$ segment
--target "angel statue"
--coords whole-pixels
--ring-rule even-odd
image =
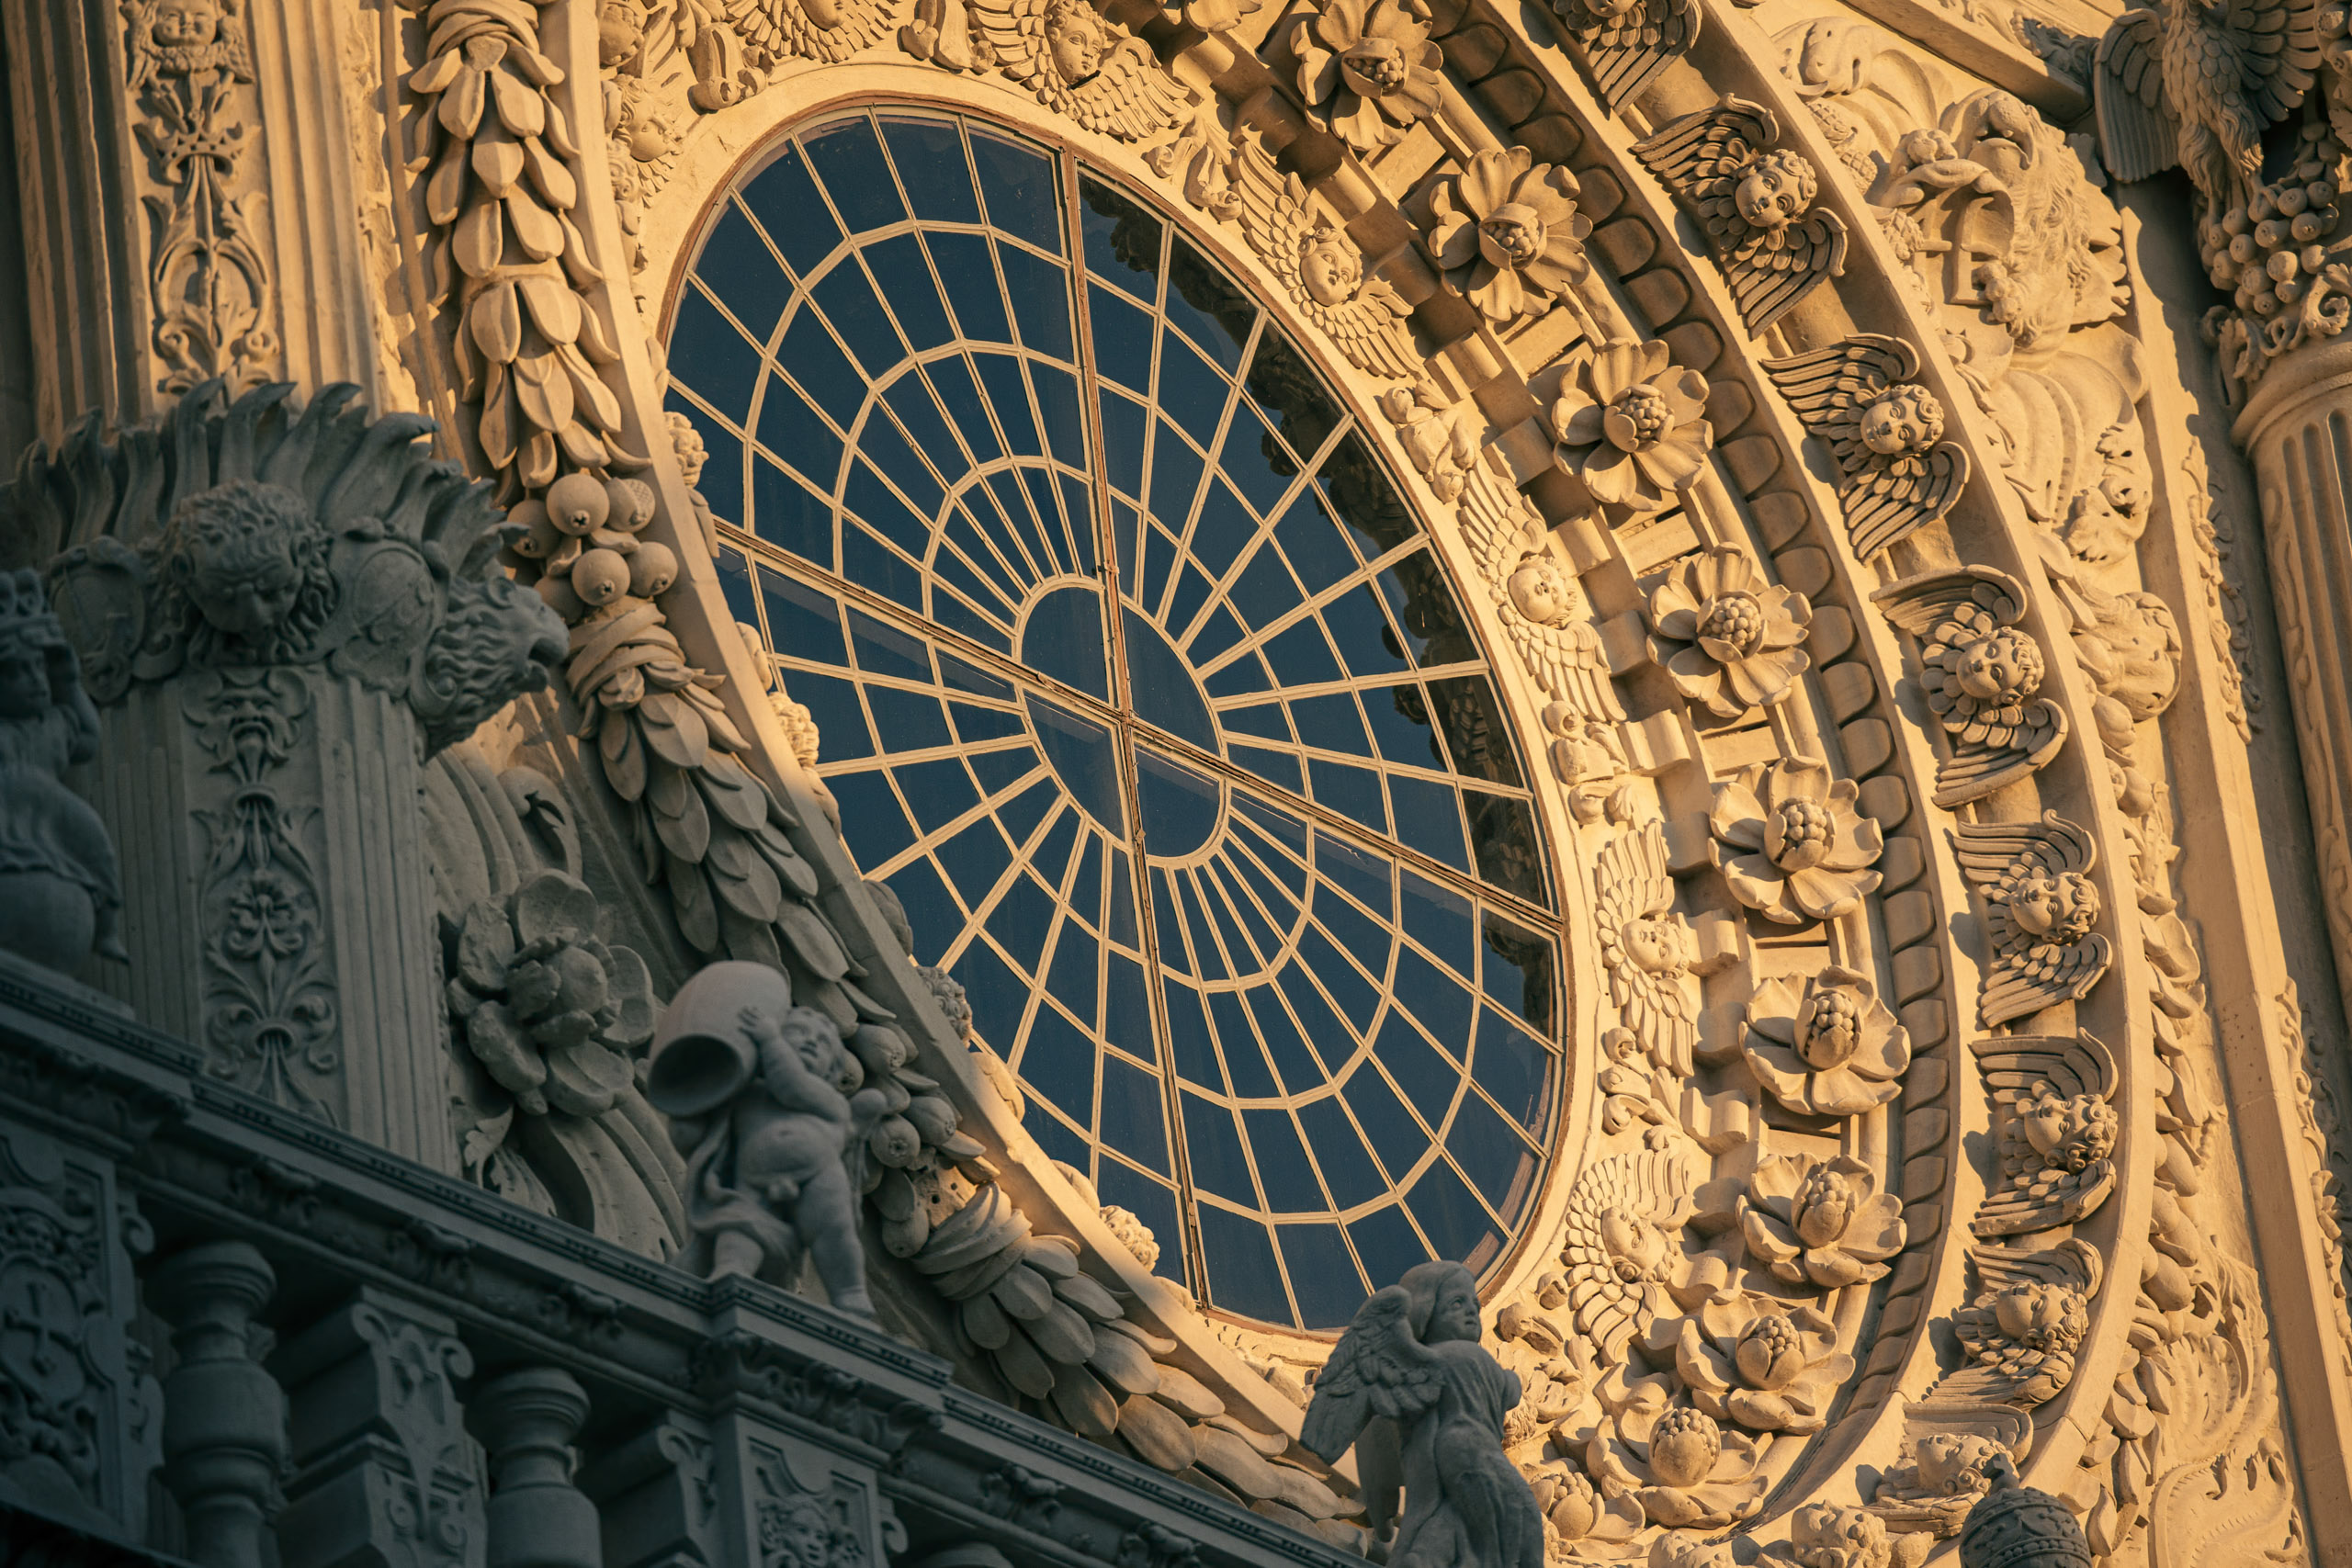
[[[98,714],[84,688],[77,656],[47,601],[36,571],[0,572],[0,948],[59,971],[74,969],[93,950],[118,960],[127,957],[119,935],[119,882],[115,852],[98,814],[59,777],[69,766],[93,759],[100,738]]]
[[[1166,72],[1148,44],[1094,10],[1087,0],[971,0],[971,12],[985,37],[992,58],[1050,109],[1068,116],[1090,130],[1132,142],[1177,125],[1185,90]]]
[[[1521,1399],[1521,1382],[1480,1345],[1480,1314],[1474,1276],[1457,1262],[1431,1261],[1410,1268],[1397,1284],[1375,1292],[1358,1312],[1319,1376],[1300,1431],[1305,1446],[1332,1464],[1353,1444],[1369,1521],[1378,1538],[1388,1540],[1401,1487],[1406,1510],[1386,1553],[1389,1568],[1544,1568],[1544,1526],[1532,1487],[1503,1451],[1504,1419]]]
[[[888,1107],[883,1090],[863,1085],[864,1070],[826,1013],[793,1004],[791,984],[782,971],[752,962],[729,961],[707,965],[682,987],[658,1022],[649,1057],[645,1098],[670,1120],[672,1140],[687,1157],[689,1223],[696,1236],[684,1265],[710,1276],[752,1275],[786,1287],[796,1282],[805,1255],[836,1308],[871,1318],[856,1208],[868,1134]]]
[[[2264,133],[2302,103],[2326,54],[2326,6],[2318,0],[2161,0],[2157,5],[2126,8],[2111,21],[2096,51],[2095,103],[2102,149],[2109,170],[2126,184],[2181,166],[2210,205],[2209,220],[2250,201],[2261,181]]]

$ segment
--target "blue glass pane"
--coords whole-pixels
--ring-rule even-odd
[[[1204,1207],[1200,1212],[1204,1269],[1208,1278],[1210,1302],[1222,1309],[1272,1322],[1295,1323],[1266,1225],[1215,1208]]]
[[[840,243],[842,235],[797,148],[787,148],[782,156],[746,184],[741,198],[796,272],[806,275]]]
[[[684,290],[669,338],[669,355],[678,378],[712,406],[741,421],[747,416],[761,370],[759,349],[697,289]]]
[[[1397,1282],[1408,1269],[1430,1259],[1430,1250],[1416,1234],[1401,1207],[1391,1203],[1347,1224],[1346,1231],[1375,1290]]]
[[[885,115],[881,117],[883,132],[902,186],[918,219],[951,222],[978,222],[980,216],[960,135],[953,122]]]
[[[872,125],[863,116],[804,138],[803,142],[833,202],[853,232],[886,226],[904,219],[908,215]]]
[[[1277,1227],[1277,1237],[1297,1303],[1300,1326],[1310,1330],[1344,1327],[1368,1295],[1338,1225],[1295,1224]]]
[[[1222,812],[1222,789],[1212,780],[1156,753],[1142,751],[1136,757],[1138,801],[1146,850],[1153,858],[1165,859],[1189,855],[1205,844],[1216,829]],[[1206,963],[1209,954],[1204,950],[1200,954]],[[1209,977],[1218,977],[1214,968]]]
[[[1108,697],[1109,691],[1104,663],[1105,649],[1100,594],[1091,588],[1074,585],[1051,590],[1029,604],[1023,620],[1015,657],[1037,671],[1099,697]]]
[[[973,128],[969,140],[989,223],[1053,254],[1061,254],[1060,218],[1054,163],[1036,149],[1006,137]]]

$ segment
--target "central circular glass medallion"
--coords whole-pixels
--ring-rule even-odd
[[[700,489],[723,523],[718,563],[739,620],[757,627],[820,734],[820,763],[861,873],[899,895],[921,953],[965,986],[978,1040],[1005,1058],[1026,1089],[1025,1130],[1157,1238],[1157,1267],[1220,1312],[1297,1330],[1342,1326],[1368,1292],[1433,1256],[1497,1268],[1541,1187],[1560,1098],[1558,919],[1528,783],[1485,658],[1407,494],[1296,341],[1171,220],[1104,175],[970,118],[880,108],[825,118],[786,137],[714,209],[670,324],[671,404],[709,449]]]

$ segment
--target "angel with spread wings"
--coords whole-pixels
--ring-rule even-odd
[[[1358,1312],[1319,1375],[1299,1434],[1305,1447],[1333,1464],[1353,1445],[1367,1517],[1376,1537],[1387,1538],[1402,1491],[1404,1513],[1386,1557],[1391,1568],[1544,1568],[1545,1531],[1532,1490],[1503,1451],[1504,1421],[1521,1398],[1521,1382],[1481,1346],[1476,1279],[1460,1264],[1435,1260],[1410,1268],[1398,1283],[1374,1292]]]
[[[1939,766],[1933,803],[1946,808],[1984,797],[2045,764],[2063,744],[2069,729],[2064,711],[2038,694],[2047,670],[2041,645],[2018,625],[2027,609],[2026,591],[2017,579],[1990,567],[1967,567],[1916,576],[1890,585],[1871,596],[1895,626],[1921,640],[1919,684],[1952,750]]]
[[[1813,209],[1820,181],[1811,162],[1794,151],[1778,149],[1778,122],[1769,108],[1727,95],[1713,107],[1678,119],[1634,146],[1637,156],[1698,219],[1714,250],[1750,333],[1760,334],[1826,277],[1841,276],[1849,235],[1838,213]]]
[[[2001,1180],[1980,1204],[1971,1228],[1981,1237],[2030,1234],[2075,1223],[2095,1212],[2112,1191],[2119,1175],[2114,1158],[2120,1121],[2112,1102],[2120,1079],[2112,1054],[2087,1032],[2075,1037],[1997,1036],[1972,1044],[1996,1106],[1996,1129]]]
[[[1411,310],[1396,288],[1383,279],[1365,277],[1362,251],[1330,214],[1318,212],[1298,175],[1280,175],[1258,131],[1245,126],[1235,132],[1230,174],[1238,219],[1253,247],[1277,275],[1302,314],[1321,329],[1360,369],[1377,377],[1410,381],[1421,375],[1422,366],[1405,324]]]
[[[1962,447],[1943,440],[1944,411],[1934,394],[1912,381],[1920,366],[1910,344],[1882,334],[1863,333],[1820,349],[1766,363],[1764,367],[1809,431],[1827,445],[1841,474],[1839,497],[1855,549],[1864,558],[1875,554],[1950,512],[1970,477],[1969,459]]]
[[[1668,65],[1690,51],[1699,37],[1702,14],[1696,0],[1553,0],[1554,9],[1582,49],[1598,94],[1612,113],[1632,99]]]
[[[2110,23],[2097,51],[2094,91],[2099,136],[2107,166],[2122,183],[2141,180],[2179,165],[2207,199],[2211,220],[2249,202],[2261,182],[2264,133],[2304,101],[2325,49],[2323,0],[2161,0],[2156,6],[2127,8]]]
[[[1953,829],[1953,844],[1962,870],[1986,902],[1985,929],[1993,957],[1984,975],[1979,1010],[1984,1026],[1993,1027],[2087,995],[2108,969],[2113,953],[2109,939],[2092,930],[2101,912],[2101,897],[2087,874],[2097,863],[2096,845],[2089,832],[2052,811],[2038,823],[1962,823]]]
[[[1049,108],[1069,117],[1087,130],[1133,142],[1178,124],[1184,93],[1147,44],[1081,0],[971,0],[971,13],[989,44],[991,57]]]
[[[1670,908],[1675,894],[1662,825],[1656,821],[1611,840],[1595,857],[1599,937],[1612,998],[1624,1025],[1632,1030],[1655,1065],[1679,1077],[1692,1073],[1701,1004],[1695,968],[1695,942],[1689,924]]]

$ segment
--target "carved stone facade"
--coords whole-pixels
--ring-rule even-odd
[[[0,981],[0,1507],[12,1532],[203,1562],[1172,1568],[1362,1559],[1398,1505],[1307,1413],[1317,1372],[1374,1378],[1341,1341],[1381,1244],[1440,1252],[1435,1173],[1458,1172],[1462,1250],[1463,1386],[1518,1391],[1496,1416],[1553,1562],[1891,1568],[2052,1548],[2114,1566],[2352,1561],[2352,1325],[2342,1235],[2352,1091],[2352,536],[2346,533],[2352,41],[2326,6],[1792,0],[435,0],[0,2],[6,114],[0,256],[1,633],[11,648],[0,882],[22,895]],[[1124,1023],[1114,956],[1014,974],[972,937],[1061,829],[1008,828],[979,892],[908,871],[1026,787],[962,716],[994,703],[1121,858],[1098,935],[1139,955]],[[775,972],[764,1033],[811,1084],[708,1095],[662,1010],[717,962]],[[1159,539],[1196,559],[1238,518],[1226,558],[1161,589],[1168,690],[1278,581],[1288,599],[1178,722],[1141,675]],[[1295,813],[1241,874],[1182,852],[1152,777]],[[1383,968],[1376,886],[1480,910],[1460,961],[1407,913]],[[833,1106],[821,1190],[847,1175],[865,1268],[780,1137]],[[1091,666],[1039,654],[1050,594],[1107,609]],[[1345,612],[1402,673],[1284,663]],[[1532,1559],[1533,1516],[1495,1530],[1408,1488],[1401,1517]],[[1397,778],[1477,801],[1446,861]],[[1293,1055],[1249,986],[1324,945],[1329,967],[1279,1001]],[[1089,806],[1050,728],[1117,737]],[[1253,946],[1181,941],[1182,897],[1222,902]],[[1010,567],[1023,513],[1058,518],[1069,558]],[[1216,1247],[1246,1230],[1269,1261],[1257,1310]],[[1058,932],[1086,894],[1076,857],[1030,919]],[[1456,1022],[1400,1024],[1460,963]],[[1307,524],[1359,574],[1309,581]],[[1109,364],[1132,329],[1147,370],[1125,400]],[[1368,737],[1354,757],[1316,720],[1336,701]],[[1274,1197],[1283,1136],[1315,1201]],[[987,555],[1039,592],[985,601]],[[918,766],[986,787],[916,798]]]

